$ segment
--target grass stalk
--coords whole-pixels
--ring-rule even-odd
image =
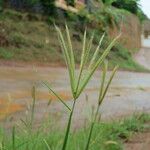
[[[52,89],[48,83],[49,82],[43,82],[45,81],[41,82],[55,95],[53,96],[56,96],[61,103],[70,111],[71,111],[71,109],[64,101],[56,92]]]
[[[100,47],[104,38],[105,34],[105,32],[100,39],[99,43],[96,49],[92,58],[90,62],[89,69],[91,69],[98,55]]]
[[[12,133],[12,150],[16,150],[16,140],[15,137],[16,139],[15,135],[16,137],[15,132],[15,126],[13,126]]]
[[[96,118],[97,118],[100,106],[101,105],[98,105],[94,118],[92,122],[91,123],[90,130],[89,131],[89,135],[88,136],[86,145],[85,150],[89,150],[90,143],[92,135],[92,134],[96,120]]]
[[[85,148],[85,150],[89,150],[90,143],[94,127],[96,120],[98,116],[100,107],[104,99],[110,85],[115,74],[118,67],[117,65],[113,70],[109,80],[106,86],[107,87],[104,87],[104,83],[105,83],[106,76],[108,65],[109,64],[104,63],[104,68],[102,76],[102,80],[100,85],[100,89],[98,102],[95,114],[94,113],[94,117],[91,123],[90,129],[87,142]]]
[[[46,140],[45,139],[43,140],[48,150],[52,150]]]
[[[75,76],[75,63],[73,50],[70,35],[69,30],[66,24],[66,36],[67,40],[66,41],[60,29],[56,26],[55,25],[56,29],[60,43],[65,59],[69,74],[71,89],[74,100],[72,108],[69,107],[62,99],[57,93],[52,90],[50,86],[46,83],[44,83],[48,88],[63,104],[66,107],[70,110],[70,113],[67,125],[67,127],[63,144],[62,149],[62,150],[66,150],[68,140],[71,126],[72,118],[74,112],[75,104],[77,99],[83,91],[89,81],[97,68],[98,68],[98,66],[102,64],[104,60],[109,53],[111,49],[114,45],[119,37],[118,35],[110,44],[106,49],[102,55],[102,56],[97,59],[99,52],[100,47],[104,37],[104,34],[101,38],[93,56],[90,62],[90,64],[88,68],[88,71],[86,75],[83,75],[84,67],[89,57],[89,53],[91,49],[94,36],[91,37],[89,42],[88,45],[86,41],[87,36],[86,29],[84,33],[84,34],[82,51],[80,65],[79,74],[77,78]],[[93,126],[94,128],[94,122],[93,125],[92,125],[89,137],[89,141],[92,134]],[[107,92],[107,87],[106,90]]]
[[[32,91],[32,100],[31,113],[31,119],[30,126],[32,130],[33,126],[34,114],[35,109],[36,95],[36,90],[35,86],[33,86]]]
[[[88,43],[87,50],[85,57],[85,65],[88,61],[89,57],[90,50],[91,51],[94,38],[94,31]]]
[[[78,78],[75,92],[77,93],[79,85],[80,85],[80,81],[82,76],[83,70],[85,64],[86,52],[86,38],[87,34],[85,29],[83,41],[83,46],[82,50],[81,59],[80,65],[79,74]]]
[[[76,98],[73,102],[73,104],[72,109],[70,113],[69,118],[67,125],[67,127],[64,140],[62,150],[66,150],[68,140],[69,136],[70,130],[72,119],[72,117],[73,115],[76,102]]]

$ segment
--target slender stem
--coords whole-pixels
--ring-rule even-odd
[[[100,102],[97,107],[97,109],[94,117],[90,127],[90,131],[88,137],[88,139],[86,145],[85,150],[89,150],[90,142],[93,130],[95,124],[98,114],[100,106]]]
[[[31,113],[31,119],[30,126],[30,130],[32,130],[33,126],[34,115],[35,111],[35,107],[36,95],[36,90],[35,86],[33,86],[32,91],[32,100],[33,98],[32,102]]]
[[[72,117],[73,115],[76,102],[76,99],[74,99],[73,106],[72,105],[72,110],[71,110],[68,122],[66,131],[64,140],[62,150],[66,150],[68,139],[70,131],[71,123],[72,121]]]
[[[15,141],[16,143],[15,138],[15,126],[13,126],[12,135],[12,149],[15,150],[16,148],[14,147],[16,147],[15,143],[16,145]]]

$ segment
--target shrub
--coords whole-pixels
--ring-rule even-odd
[[[41,5],[42,4],[44,11],[43,9],[44,13],[49,14],[54,14],[55,12],[55,0],[40,0]]]
[[[117,0],[111,4],[114,5],[112,6],[122,9],[124,9],[134,14],[137,14],[139,7],[139,3],[138,5],[139,0]]]
[[[3,7],[3,0],[0,0],[0,11],[2,11]]]
[[[141,9],[139,5],[139,0],[102,0],[104,4],[108,5],[108,4],[113,6],[117,8],[126,10],[138,16],[140,20],[141,21],[145,20],[147,18],[143,11]]]
[[[13,53],[5,49],[1,48],[0,49],[0,58],[7,59],[11,59],[13,57]]]
[[[75,0],[65,0],[68,6],[69,5],[74,6],[75,4]]]

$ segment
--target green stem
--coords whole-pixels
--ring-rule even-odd
[[[98,114],[100,106],[100,104],[99,102],[97,109],[93,120],[90,127],[90,131],[88,137],[88,139],[86,145],[85,150],[89,150],[90,142],[92,134],[94,127]]]
[[[71,112],[70,113],[70,114],[67,126],[67,130],[66,131],[64,140],[62,150],[66,150],[68,139],[70,131],[71,124],[72,120],[72,117],[73,115],[76,102],[76,99],[74,99],[74,100]]]
[[[12,149],[15,150],[16,148],[14,147],[16,147],[15,143],[16,145],[15,140],[15,126],[13,126],[12,135]]]
[[[36,90],[35,86],[33,86],[32,91],[32,97],[33,101],[32,99],[33,103],[32,101],[31,114],[31,118],[30,125],[30,129],[32,132],[34,118],[35,110],[36,94]]]

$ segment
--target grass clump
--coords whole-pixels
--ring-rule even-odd
[[[89,149],[91,150],[95,150],[99,149],[104,150],[124,150],[123,143],[128,141],[132,136],[134,134],[139,132],[148,131],[150,130],[150,126],[146,126],[145,123],[147,124],[150,123],[150,115],[148,114],[137,114],[130,117],[116,121],[106,122],[96,122],[95,125],[91,139],[91,143]],[[8,133],[2,128],[0,128],[0,149],[3,150],[12,150],[12,146],[16,145],[14,146],[18,150],[32,150],[30,149],[39,150],[50,150],[48,149],[56,150],[60,150],[62,147],[62,141],[64,134],[63,130],[57,129],[57,130],[52,127],[52,121],[48,120],[50,121],[44,121],[44,122],[41,128],[36,130],[32,130],[29,135],[28,137],[26,132],[27,128],[23,125],[19,127],[13,128],[12,136],[8,135]],[[80,129],[79,129],[75,132],[71,132],[70,134],[70,138],[69,138],[67,150],[82,150],[85,148],[86,140],[86,136],[88,136],[89,132],[89,128],[82,128]],[[49,131],[50,132],[45,132],[45,131]]]
[[[7,59],[8,59],[8,60],[12,58],[14,54],[13,53],[13,52],[7,50],[2,48],[0,48],[0,58]]]

